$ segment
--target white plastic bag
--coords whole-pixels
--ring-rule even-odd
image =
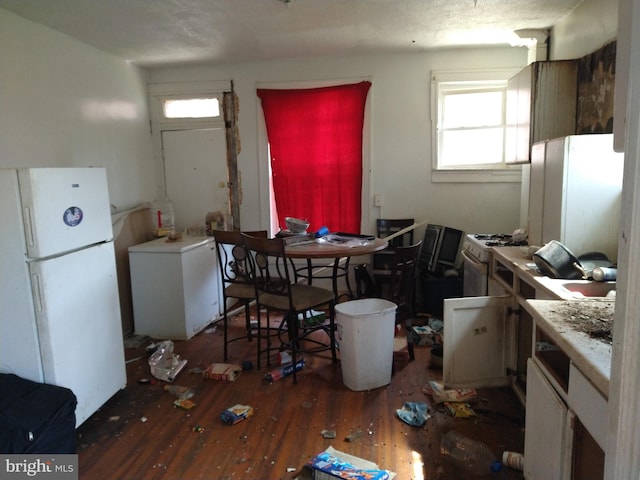
[[[172,341],[168,340],[157,343],[157,350],[149,357],[149,363],[151,374],[157,379],[171,383],[186,364],[186,360],[181,360],[179,356],[174,354],[173,351],[174,345]]]

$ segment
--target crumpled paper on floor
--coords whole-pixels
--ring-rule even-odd
[[[474,399],[477,395],[477,391],[474,389],[465,388],[457,389],[445,389],[441,383],[436,381],[431,381],[422,388],[424,393],[432,396],[436,403],[451,402],[466,402]]]
[[[431,417],[428,414],[428,405],[423,402],[405,402],[402,408],[397,410],[396,412],[399,418],[406,423],[413,426],[422,426]]]

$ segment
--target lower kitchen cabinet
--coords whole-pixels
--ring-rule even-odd
[[[525,444],[525,454],[524,475],[529,480],[543,480],[568,478],[569,465],[566,456],[571,437],[567,432],[571,425],[567,407],[532,359],[529,358],[527,372],[527,385]]]
[[[564,351],[538,328],[536,328],[536,347],[533,358],[528,361],[525,436],[525,478],[529,480],[557,479],[574,480],[602,480],[604,476],[605,444],[607,417],[607,401],[571,361]]]
[[[600,480],[604,478],[604,471],[608,409],[606,396],[611,352],[609,346],[571,331],[556,307],[567,302],[558,294],[541,283],[529,267],[530,262],[518,247],[502,247],[494,251],[489,281],[495,283],[505,295],[485,297],[468,297],[444,300],[443,363],[443,381],[446,388],[476,388],[511,385],[526,409],[524,477],[528,480]]]
[[[471,388],[505,386],[511,384],[511,379],[508,375],[509,367],[513,368],[513,337],[514,321],[512,311],[513,296],[503,296],[501,297],[467,297],[460,299],[445,299],[444,304],[443,360],[443,383],[448,388]]]
[[[522,266],[528,262],[519,247],[502,247],[494,251],[490,270],[489,285],[490,291],[503,293],[499,296],[477,297],[466,297],[458,299],[448,299],[444,300],[443,379],[447,388],[475,388],[512,385],[515,393],[525,405],[527,359],[531,357],[532,332],[533,322],[531,314],[527,310],[526,299],[544,297],[543,293],[524,279],[532,275],[529,269]]]

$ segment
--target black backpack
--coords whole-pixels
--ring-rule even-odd
[[[9,454],[36,454],[45,453],[76,454],[75,412],[77,401],[76,397],[70,389],[62,387],[39,383],[24,379],[12,374],[0,374],[0,453]]]

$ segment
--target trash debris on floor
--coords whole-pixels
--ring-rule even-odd
[[[292,362],[292,358],[289,352],[283,351],[278,353],[278,362],[280,365],[284,365],[288,364]]]
[[[450,462],[458,468],[466,471],[470,474],[476,476],[483,476],[493,472],[498,472],[502,470],[502,463],[497,458],[486,443],[469,438],[454,430],[450,430],[441,437],[440,451],[446,461]]]
[[[457,418],[467,418],[472,417],[476,415],[474,411],[468,403],[460,402],[444,402],[445,411],[451,416]]]
[[[477,397],[477,390],[465,388],[459,389],[445,389],[442,383],[435,381],[429,381],[428,384],[423,387],[423,392],[433,397],[433,398],[436,403],[451,402],[467,402]]]
[[[395,472],[382,469],[375,463],[337,450],[330,446],[326,450],[322,452],[309,461],[305,466],[303,473],[298,480],[308,479],[319,480],[329,480],[337,478],[342,479],[365,480],[390,480],[396,477]]]
[[[268,381],[275,382],[292,374],[294,370],[294,366],[291,363],[287,365],[284,365],[269,372],[264,376]],[[304,359],[301,359],[296,362],[295,367],[295,371],[299,371],[304,367],[305,363]]]
[[[413,426],[422,426],[431,417],[428,414],[428,407],[426,403],[422,402],[406,402],[401,409],[395,410],[399,418],[406,423]]]
[[[253,407],[245,405],[237,404],[223,411],[220,416],[222,422],[228,425],[232,425],[244,420],[249,417],[253,415],[254,412]]]
[[[348,442],[353,442],[360,438],[362,435],[362,431],[359,430],[352,433],[345,437],[345,441]]]
[[[202,373],[204,379],[220,380],[225,381],[235,381],[242,371],[242,367],[236,364],[214,363],[206,367]]]
[[[293,385],[290,378],[275,382],[265,380],[265,374],[281,367],[293,368],[288,348],[278,357],[278,344],[269,352],[270,366],[266,362],[266,352],[258,369],[256,363],[257,339],[232,343],[227,361],[222,358],[225,338],[220,325],[213,335],[201,333],[186,341],[174,340],[174,353],[188,360],[187,367],[170,383],[158,379],[149,372],[149,358],[163,340],[143,337],[132,343],[125,353],[127,359],[138,357],[136,361],[127,364],[127,387],[121,390],[77,431],[81,479],[104,478],[120,479],[159,476],[170,478],[196,478],[205,471],[222,474],[229,478],[273,478],[314,480],[314,471],[306,464],[330,445],[348,454],[355,455],[395,472],[395,478],[453,480],[472,478],[467,472],[456,467],[440,453],[440,437],[451,428],[489,445],[497,460],[504,458],[505,452],[524,452],[524,408],[510,388],[478,389],[476,398],[463,402],[444,401],[438,404],[423,387],[431,381],[437,381],[436,390],[446,391],[441,372],[430,368],[430,346],[415,347],[416,360],[411,362],[394,354],[391,383],[375,390],[355,391],[345,387],[341,366],[333,363],[329,351],[304,355],[305,365],[298,374],[298,385]],[[246,360],[253,362],[253,370],[243,370],[235,382],[205,380],[202,375],[207,366],[221,362],[243,366]],[[426,402],[430,418],[421,426],[409,425],[395,413],[406,402]],[[235,404],[254,407],[253,415],[235,425],[224,424],[220,414]],[[523,472],[508,465],[504,459],[504,469],[498,474],[489,473],[481,478],[524,480]],[[469,418],[455,418],[446,411],[448,404],[468,403],[477,416]],[[229,336],[241,336],[247,331],[243,310],[229,325]],[[180,387],[195,391],[193,398],[180,400]],[[129,461],[130,453],[142,447],[145,451],[133,463]],[[300,442],[300,431],[305,432],[304,448],[284,448]],[[173,455],[177,448],[193,453],[185,463],[183,455]],[[334,480],[339,477],[318,471],[316,477]],[[395,339],[406,346],[405,329]],[[324,340],[325,332],[311,334]],[[296,362],[303,357],[298,352]]]
[[[182,386],[174,385],[165,385],[164,390],[174,395],[179,399],[184,400],[192,398],[195,394],[195,391],[191,388]]]
[[[502,457],[502,461],[503,465],[516,470],[523,471],[524,463],[524,455],[521,453],[509,451],[504,451]]]
[[[173,353],[174,345],[172,341],[167,340],[158,343],[156,349],[151,355],[148,362],[150,367],[151,374],[158,379],[171,383],[186,365],[187,361],[180,358],[180,356]]]
[[[313,326],[324,323],[326,319],[326,315],[325,312],[314,310],[313,309],[302,313],[298,313],[298,319],[300,327],[309,326]]]
[[[196,404],[190,400],[186,399],[179,399],[174,401],[174,406],[185,410],[191,410],[194,406],[195,408]]]
[[[437,341],[435,331],[431,327],[427,326],[412,326],[412,337],[414,345],[421,346],[430,346],[434,345]]]
[[[245,371],[249,371],[253,370],[253,362],[250,360],[244,360],[242,363],[242,370]]]

